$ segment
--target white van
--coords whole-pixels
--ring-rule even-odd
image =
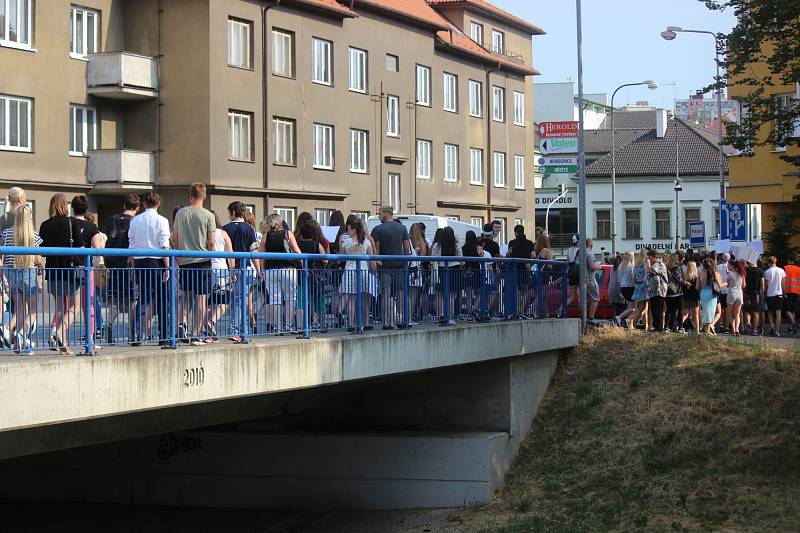
[[[426,232],[426,237],[429,243],[432,243],[435,233],[438,228],[451,227],[453,230],[457,239],[459,248],[464,245],[467,231],[473,230],[478,238],[480,237],[482,228],[474,225],[437,216],[427,215],[410,215],[398,214],[393,217],[399,219],[404,226],[410,230],[411,225],[418,222],[425,224]],[[372,215],[367,220],[368,233],[371,233],[373,229],[381,223],[378,216]]]

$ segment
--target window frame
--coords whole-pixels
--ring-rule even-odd
[[[369,131],[367,130],[355,128],[350,128],[350,162],[349,169],[351,173],[368,174],[369,170]],[[363,143],[359,143],[358,150],[358,159],[363,160],[363,168],[354,166],[356,159],[357,150],[356,143],[356,139],[363,139]]]
[[[365,94],[368,92],[368,50],[350,46],[348,49],[348,65],[349,69],[348,76],[348,91]],[[361,59],[356,63],[360,65],[360,75],[358,80],[363,87],[354,86],[354,58],[358,57],[359,55]]]
[[[483,170],[484,166],[483,157],[484,150],[482,148],[470,147],[470,179],[469,183],[472,185],[478,185],[482,186],[484,184],[483,179]],[[476,182],[474,171],[477,169],[478,175],[478,179]],[[478,156],[477,165],[475,159],[476,154]]]
[[[483,40],[484,28],[483,24],[474,21],[470,21],[470,38],[479,45],[483,46]],[[477,32],[477,38],[475,37]]]
[[[507,182],[506,153],[499,151],[493,151],[493,186],[497,188],[507,188]],[[498,177],[502,177],[502,183],[498,182]],[[498,174],[499,169],[502,169],[502,173]]]
[[[394,208],[395,212],[399,212],[401,210],[402,198],[401,199],[402,192],[401,173],[391,171],[387,173],[387,203]],[[395,201],[392,201],[392,196],[396,196]],[[395,177],[396,179],[396,184],[392,182]],[[394,205],[396,203],[399,205]]]
[[[654,231],[654,238],[663,240],[668,239],[672,239],[672,235],[671,231],[672,227],[672,217],[671,208],[665,207],[657,207],[653,209]],[[659,233],[659,223],[666,224],[666,234]],[[659,212],[663,212],[666,211],[666,219],[659,219]]]
[[[494,122],[505,123],[505,88],[493,84],[492,89],[493,100],[492,98],[492,119]]]
[[[296,120],[284,117],[277,116],[273,116],[272,122],[273,126],[273,165],[295,167],[297,166],[296,147],[297,146],[296,137],[297,133]],[[278,155],[278,143],[279,139],[288,139],[289,145],[289,149],[290,161],[280,161]],[[280,129],[285,132],[288,127],[291,131],[289,136],[277,134]],[[281,124],[284,127],[280,128]]]
[[[630,240],[636,240],[641,239],[642,232],[641,231],[642,227],[641,220],[641,208],[624,208],[625,232],[625,239]],[[635,220],[637,230],[634,235],[632,235],[629,227],[629,223],[634,223],[628,219],[629,213],[636,213],[637,217],[636,222]]]
[[[70,4],[70,13],[69,54],[71,58],[85,60],[89,54],[93,54],[99,51],[100,36],[99,34],[102,28],[100,21],[101,14],[99,10],[82,6],[80,5]],[[82,37],[83,51],[75,51],[77,43],[75,38],[77,27],[77,15],[79,12],[82,16]],[[94,51],[89,51],[88,40],[88,32],[89,26],[88,19],[91,14],[93,21],[92,25],[94,30],[94,41],[93,45]]]
[[[333,71],[333,41],[318,37],[312,37],[312,42],[311,65],[312,69],[311,82],[317,84],[332,87],[334,78]],[[319,74],[328,75],[322,78],[317,78],[318,70],[321,70]],[[324,60],[320,68],[317,66],[320,60]]]
[[[483,114],[483,93],[482,82],[477,80],[469,79],[468,82],[469,104],[469,116],[478,118],[482,118]]]
[[[432,141],[430,140],[418,138],[416,141],[415,161],[416,165],[416,179],[433,180],[432,163]],[[423,151],[419,148],[423,146],[427,147],[425,151],[427,158],[421,158],[420,156]],[[421,161],[426,164],[423,170],[427,170],[427,174],[420,174],[421,165]]]
[[[515,190],[525,190],[525,159],[524,155],[516,154],[515,153],[514,157],[515,185],[514,186]]]
[[[702,208],[698,206],[698,207],[683,207],[684,230],[685,234],[681,237],[684,239],[689,239],[690,234],[689,227],[689,222],[702,221]],[[697,218],[689,218],[688,213],[690,211],[697,211]]]
[[[247,20],[234,17],[228,17],[228,23],[227,28],[228,32],[227,39],[227,61],[229,67],[245,70],[253,70],[253,22]],[[233,28],[238,26],[246,29],[246,65],[233,63],[232,60]],[[242,44],[240,41],[238,44]]]
[[[419,64],[415,64],[415,81],[416,85],[415,94],[415,104],[427,107],[431,107],[431,68],[425,65]],[[421,99],[421,89],[424,91],[425,100]],[[424,82],[421,88],[421,81]],[[419,74],[424,73],[422,77]]]
[[[443,143],[443,157],[444,169],[443,182],[456,183],[459,181],[459,147],[457,144],[447,143]]]
[[[70,104],[69,117],[70,135],[69,133],[70,144],[68,147],[68,155],[78,157],[86,157],[89,150],[95,150],[98,146],[99,123],[97,109],[93,106],[89,106],[74,104]],[[77,142],[78,137],[75,133],[78,126],[77,115],[80,111],[83,117],[81,127],[82,150],[74,150],[74,142]],[[88,132],[89,124],[88,115],[90,111],[93,116],[92,140],[90,144]]]
[[[34,42],[33,38],[34,22],[34,4],[33,0],[0,0],[4,8],[4,13],[8,14],[10,11],[9,6],[12,1],[16,4],[17,22],[17,39],[12,41],[9,37],[11,24],[10,19],[6,14],[3,19],[3,24],[0,30],[0,46],[22,50],[31,51],[36,51],[33,47]],[[20,23],[24,13],[27,13],[27,23],[24,29],[27,37],[27,41],[20,40]],[[26,9],[20,9],[21,5],[26,5]]]
[[[317,170],[325,170],[332,171],[335,167],[335,129],[333,125],[315,122],[313,125],[313,134],[312,143],[314,155],[313,164],[313,168]],[[326,146],[324,142],[324,132],[329,130],[329,143],[326,151]],[[319,159],[321,155],[329,160],[329,165]],[[323,141],[320,149],[319,144],[320,139]],[[322,132],[322,137],[319,136]],[[322,152],[326,152],[324,155]]]
[[[493,28],[491,34],[492,39],[491,44],[491,48],[494,53],[501,54],[505,54],[505,36],[504,32],[498,30]],[[498,40],[500,44],[498,48],[497,43]],[[498,37],[499,35],[499,39],[495,39]]]
[[[235,109],[228,109],[228,161],[245,162],[251,163],[254,162],[254,113]],[[236,121],[237,117],[241,123],[245,118],[248,122],[247,134],[248,136],[247,143],[247,157],[237,157],[234,150],[234,133],[236,126]],[[239,147],[241,149],[241,142]]]
[[[474,226],[476,226],[482,229],[484,224],[484,220],[483,216],[470,215],[470,224]]]
[[[272,46],[271,61],[272,59],[271,71],[272,75],[285,78],[292,79],[296,79],[295,66],[295,33],[291,31],[276,27],[272,27]],[[277,61],[276,60],[276,53],[278,49],[277,42],[278,37],[288,44],[284,46],[286,54],[285,62],[288,66],[288,73],[280,72],[276,70]]]
[[[393,95],[386,95],[386,136],[390,137],[399,138],[400,136],[400,101],[399,96]],[[392,106],[392,102],[394,102],[394,106]]]
[[[611,240],[611,209],[609,208],[595,209],[595,235],[597,240]],[[607,215],[606,217],[600,217],[601,212]]]
[[[294,231],[294,226],[296,219],[296,207],[280,206],[273,207],[273,212],[279,214],[284,220],[289,228],[289,231]],[[289,217],[286,216],[288,213]]]
[[[443,72],[443,102],[442,107],[444,111],[455,113],[458,113],[458,76],[448,72]]]
[[[525,93],[516,90],[513,91],[514,111],[514,124],[518,126],[525,126]]]
[[[4,151],[23,152],[33,153],[33,129],[34,121],[33,117],[34,111],[34,99],[31,98],[0,93],[0,106],[2,106],[2,120],[0,120],[0,128],[2,128],[2,135],[0,143],[0,150]],[[18,145],[10,145],[11,133],[11,102],[16,102],[17,110],[17,135]],[[27,142],[24,147],[19,143],[22,123],[19,119],[20,115],[19,110],[22,103],[26,103],[27,113],[25,124],[27,136]]]
[[[390,53],[386,53],[385,58],[385,66],[387,72],[393,72],[397,73],[400,69],[400,59],[398,55]],[[394,68],[389,68],[389,62],[390,58],[394,64]]]
[[[333,208],[315,208],[314,218],[320,226],[327,226],[331,216],[334,210]],[[320,214],[324,214],[323,213],[327,216],[321,217],[320,218]],[[322,218],[322,220],[319,219]]]

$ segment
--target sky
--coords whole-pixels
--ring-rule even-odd
[[[660,107],[671,109],[674,97],[687,98],[697,90],[713,82],[715,71],[713,37],[706,35],[680,33],[672,42],[661,39],[660,32],[670,25],[686,28],[728,33],[737,21],[731,12],[709,11],[700,0],[582,0],[584,93],[612,93],[618,85],[652,79],[661,85],[655,90],[639,87],[623,88],[616,95],[615,106],[645,100]],[[543,28],[547,34],[533,37],[533,64],[542,74],[534,78],[534,83],[572,81],[577,82],[577,56],[575,2],[571,0],[490,0],[494,4]]]

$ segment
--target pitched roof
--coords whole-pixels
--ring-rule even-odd
[[[424,0],[356,0],[356,4],[362,4],[400,16],[410,18],[418,22],[424,23],[439,29],[445,29],[449,28],[449,23]]]
[[[480,45],[464,34],[456,26],[451,25],[449,30],[445,30],[437,32],[437,40],[443,44],[481,60],[485,63],[492,64],[498,64],[510,70],[526,75],[539,75],[540,73],[536,68],[526,66],[524,63],[518,63],[507,56],[493,53]]]
[[[585,130],[585,148],[587,153],[610,153],[612,145],[612,137],[610,129],[599,129],[595,130]],[[650,132],[652,129],[636,129],[618,130],[615,125],[615,137],[614,142],[618,150],[622,147]]]
[[[656,110],[624,111],[617,110],[614,113],[614,126],[616,130],[625,129],[655,129],[657,125],[657,114]],[[609,112],[606,116],[600,126],[601,129],[611,129],[611,115]]]
[[[317,8],[347,17],[355,17],[358,15],[347,6],[336,0],[291,0],[294,2]]]
[[[426,0],[433,5],[448,5],[470,7],[481,11],[496,18],[501,19],[508,23],[528,31],[533,35],[541,35],[545,34],[544,30],[540,27],[516,16],[484,0]]]
[[[676,166],[676,135],[678,144],[678,166],[681,175],[716,175],[719,171],[719,156],[716,144],[708,139],[705,133],[698,131],[697,127],[682,120],[671,119],[664,137],[658,138],[654,129],[616,150],[616,176],[670,176],[675,174]],[[587,165],[585,174],[589,177],[605,177],[611,175],[611,153]],[[727,158],[724,162],[724,169],[727,174]]]

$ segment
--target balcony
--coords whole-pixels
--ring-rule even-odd
[[[127,100],[136,100],[152,98],[156,97],[158,92],[157,69],[156,58],[124,52],[111,52],[109,53],[92,54],[88,56],[87,83],[88,94],[100,97]]]
[[[491,53],[504,59],[520,65],[525,65],[524,58],[521,54],[507,50],[503,47],[499,47],[492,43],[484,43],[483,46],[486,50],[490,51]]]
[[[94,184],[96,188],[110,191],[128,189],[150,189],[155,180],[155,155],[151,152],[123,149],[111,149],[107,150],[89,150],[88,155],[87,182]]]

